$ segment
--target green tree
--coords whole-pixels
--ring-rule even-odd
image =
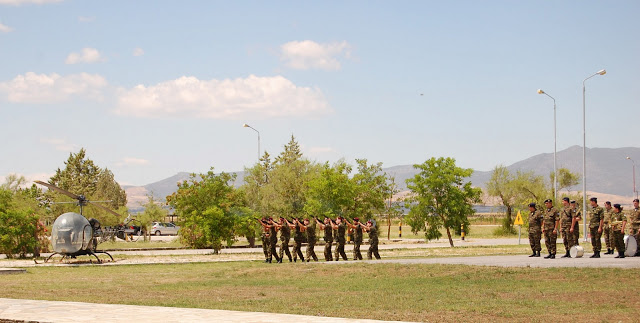
[[[528,172],[518,171],[514,174],[510,173],[506,167],[501,165],[495,167],[490,180],[487,184],[487,194],[490,196],[498,197],[506,209],[506,215],[503,221],[501,229],[496,233],[505,234],[514,234],[515,230],[513,227],[513,212],[516,210],[526,210],[526,205],[532,202],[540,204],[552,194],[553,188],[549,189],[546,185],[542,176],[535,175],[532,171]]]
[[[462,226],[469,227],[468,216],[474,214],[472,204],[480,201],[481,190],[472,187],[470,182],[463,181],[472,175],[473,170],[460,168],[455,165],[455,158],[437,158],[432,158],[422,163],[413,166],[420,171],[413,178],[407,179],[407,185],[413,194],[411,198],[412,205],[406,218],[414,233],[424,230],[427,240],[437,239],[441,237],[440,228],[445,227],[451,247],[454,246],[450,230]]]
[[[206,174],[192,174],[190,179],[178,184],[178,190],[171,195],[167,197],[167,204],[174,208],[178,216],[181,233],[181,240],[188,245],[195,248],[212,248],[217,253],[222,247],[222,241],[234,241],[234,216],[232,212],[234,207],[242,206],[242,199],[230,183],[235,179],[235,175],[224,173],[216,175],[212,169]]]
[[[100,203],[113,210],[122,214],[126,213],[125,207],[127,202],[126,193],[115,180],[112,172],[107,169],[102,169],[96,165],[91,159],[87,158],[85,149],[83,148],[76,154],[71,153],[65,164],[65,169],[58,168],[53,176],[50,178],[49,183],[77,195],[83,195],[91,201],[98,201],[105,200],[110,202]],[[84,209],[85,216],[96,218],[104,225],[112,225],[121,222],[125,217],[124,215],[119,218],[99,208],[93,208],[89,207]],[[51,209],[57,214],[72,211],[77,212],[78,208],[70,205],[54,204]],[[56,192],[48,191],[46,195],[50,201],[72,201],[72,199]]]
[[[150,240],[150,236],[151,234],[150,229],[153,222],[162,222],[167,214],[167,210],[163,209],[159,201],[154,198],[153,193],[149,193],[147,196],[147,202],[141,206],[144,206],[144,211],[136,216],[136,220],[140,226],[142,231],[144,235],[144,241]]]
[[[567,189],[567,195],[569,192],[568,188],[579,184],[580,180],[580,175],[576,173],[572,173],[569,169],[565,168],[561,168],[557,170],[558,175],[557,184],[557,190],[560,191],[563,189]],[[552,171],[550,174],[550,182],[553,183],[555,174]]]
[[[356,159],[358,172],[353,176],[352,180],[355,192],[354,210],[353,215],[363,219],[372,219],[374,213],[379,214],[385,209],[385,201],[391,192],[389,181],[387,174],[382,172],[382,163],[368,165],[366,159]]]
[[[306,203],[304,206],[304,212],[312,216],[324,216],[333,218],[345,215],[345,211],[354,207],[355,193],[353,184],[349,177],[353,168],[343,160],[341,160],[330,166],[328,162],[321,166],[319,175],[308,181],[306,195]]]

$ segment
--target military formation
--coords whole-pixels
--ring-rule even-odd
[[[548,253],[545,259],[555,259],[558,234],[560,232],[564,247],[566,253],[560,258],[571,258],[571,248],[580,248],[579,243],[580,232],[579,228],[582,214],[575,202],[566,197],[562,201],[563,205],[561,211],[554,207],[551,199],[544,200],[544,208],[538,209],[536,203],[529,204],[529,238],[532,254],[528,257],[541,257],[541,240],[543,236]],[[589,221],[588,232],[593,250],[593,254],[589,258],[599,258],[602,250],[602,238],[604,234],[606,251],[604,254],[613,254],[617,251],[615,258],[625,258],[625,250],[624,233],[628,223],[630,224],[629,239],[636,239],[633,241],[640,241],[640,208],[638,199],[633,200],[633,207],[628,216],[623,213],[623,208],[618,204],[611,205],[610,201],[605,202],[604,207],[599,206],[597,198],[593,197],[587,210],[587,216]],[[636,250],[634,256],[640,256],[640,250]]]
[[[367,254],[367,259],[381,259],[378,250],[378,229],[375,220],[369,220],[365,223],[360,223],[359,218],[354,218],[352,223],[342,217],[338,217],[334,220],[325,216],[324,222],[316,218],[310,219],[299,219],[295,218],[291,221],[281,216],[277,222],[271,217],[259,219],[262,229],[262,244],[266,262],[270,263],[274,260],[281,264],[287,255],[289,262],[306,261],[318,261],[315,251],[315,245],[317,241],[316,231],[318,227],[324,234],[322,239],[325,241],[324,254],[325,261],[338,261],[341,257],[345,262],[348,258],[345,252],[345,246],[347,242],[347,234],[351,234],[353,238],[353,260],[363,260],[360,247],[363,242],[363,236],[365,232],[369,234],[369,248]],[[288,249],[292,232],[294,242],[292,252]],[[307,242],[306,255],[302,254],[302,244]],[[335,253],[331,253],[334,242],[336,246]],[[278,253],[278,232],[280,232],[279,238],[280,244]]]

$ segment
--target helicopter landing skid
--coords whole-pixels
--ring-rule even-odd
[[[103,263],[103,261],[98,257],[97,253],[105,254],[109,256],[112,262],[115,261],[114,259],[108,252],[104,251],[89,251],[79,254],[64,254],[56,252],[52,253],[43,263],[47,263],[52,257],[56,255],[60,255],[62,256],[60,260],[60,262],[67,258],[76,258],[76,256],[81,255],[90,255],[94,256],[97,260],[98,265]],[[94,263],[91,260],[90,263]],[[37,261],[36,264],[38,264]]]

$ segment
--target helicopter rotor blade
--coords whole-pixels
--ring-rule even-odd
[[[110,213],[119,217],[123,216],[122,215],[113,211],[110,209],[102,205],[96,203],[92,201],[89,201],[87,202],[102,209]]]
[[[57,192],[61,193],[75,199],[80,200],[82,199],[79,196],[67,191],[45,182],[39,181],[35,181],[35,183],[42,185]]]

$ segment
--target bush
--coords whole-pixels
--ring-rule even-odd
[[[37,216],[27,212],[9,210],[5,212],[0,212],[0,253],[4,253],[9,258],[13,258],[17,255],[21,258],[25,258],[27,254],[37,253],[39,245],[38,233],[39,229]]]

